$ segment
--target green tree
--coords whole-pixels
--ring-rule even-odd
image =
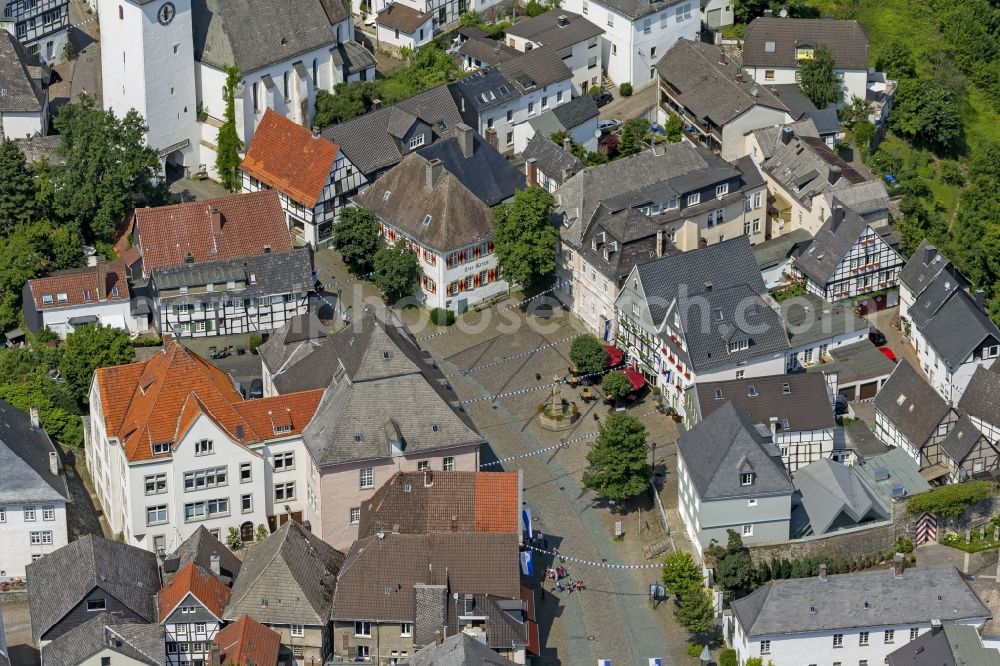
[[[893,38],[886,42],[878,51],[874,65],[877,70],[885,72],[890,79],[899,80],[916,76],[916,61],[912,50],[908,42],[898,38]]]
[[[641,118],[634,118],[625,122],[620,132],[620,140],[618,144],[617,151],[619,157],[623,157],[640,152],[644,148],[644,144],[650,125],[647,119]]]
[[[360,82],[342,83],[336,85],[334,95],[322,89],[317,94],[315,105],[316,113],[313,122],[319,127],[324,128],[339,123],[343,123],[366,113],[372,102],[372,94],[375,89],[373,82]]]
[[[688,552],[677,550],[666,556],[663,567],[663,583],[671,594],[678,595],[688,589],[701,587],[703,579],[701,567],[696,563]]]
[[[384,245],[374,255],[374,273],[372,277],[372,281],[388,302],[393,303],[404,297],[412,295],[419,285],[420,270],[417,256],[415,252],[400,241],[399,243]]]
[[[262,541],[268,537],[270,533],[266,525],[262,523],[257,525],[255,532],[255,541],[258,543]]]
[[[236,527],[229,527],[226,539],[226,545],[230,550],[235,551],[242,549],[244,545],[239,529]]]
[[[681,141],[684,123],[680,116],[676,114],[671,114],[665,125],[665,131],[666,137],[670,142],[675,143]]]
[[[629,394],[633,390],[630,381],[623,371],[614,371],[607,374],[602,381],[601,388],[605,395],[611,398],[617,399]]]
[[[890,115],[889,124],[891,129],[921,145],[929,147],[940,153],[952,152],[958,149],[961,139],[962,130],[958,107],[953,94],[947,87],[930,79],[922,78],[911,78],[900,81],[895,94],[893,111]]]
[[[714,610],[712,602],[704,588],[696,587],[685,590],[675,601],[674,614],[679,624],[692,634],[707,634],[713,631],[714,625]]]
[[[79,328],[67,336],[60,365],[60,369],[68,384],[72,393],[81,404],[86,404],[94,371],[98,368],[127,364],[134,360],[134,350],[129,343],[128,334],[120,329],[93,324]]]
[[[762,15],[766,9],[770,8],[770,0],[736,0],[733,5],[735,22],[739,24],[748,24],[754,19]]]
[[[95,107],[91,99],[87,98],[78,103],[63,105],[52,122],[61,136],[60,151],[66,160],[66,166],[58,171],[54,202],[61,216],[75,222],[88,241],[104,240],[111,241],[133,203],[133,195],[138,195],[150,205],[158,205],[168,200],[168,190],[159,178],[161,163],[156,151],[146,144],[147,127],[142,117],[133,109],[120,119],[112,110],[103,111]]]
[[[838,112],[838,116],[841,123],[849,129],[853,130],[857,124],[867,120],[869,112],[869,106],[866,100],[856,96],[852,96],[851,100],[842,108]]]
[[[10,139],[3,139],[0,143],[0,235],[5,236],[9,235],[17,225],[28,223],[34,219],[37,192],[32,169],[27,163],[23,153],[16,143]]]
[[[496,256],[502,277],[510,284],[519,285],[528,292],[540,291],[549,287],[553,281],[556,267],[555,254],[559,233],[550,220],[554,200],[551,194],[536,185],[516,192],[512,202],[501,204],[494,209],[494,239]]]
[[[224,186],[231,191],[237,191],[241,185],[239,170],[241,160],[239,153],[243,146],[236,129],[235,106],[235,88],[240,82],[240,75],[237,66],[229,66],[226,71],[226,81],[224,91],[224,101],[226,105],[224,121],[218,132],[217,144],[216,169]]]
[[[588,465],[582,477],[583,485],[605,498],[622,501],[643,493],[647,489],[652,471],[647,460],[646,428],[641,421],[629,415],[615,413],[611,415],[600,425],[595,443],[587,454]]]
[[[578,373],[587,374],[600,372],[606,367],[608,355],[607,350],[598,338],[592,334],[585,334],[576,337],[571,344],[569,356]]]
[[[461,14],[460,19],[460,25],[463,27],[478,27],[482,22],[482,17],[478,11],[470,10]]]
[[[828,47],[824,44],[820,44],[814,50],[813,58],[800,61],[799,74],[802,93],[818,108],[823,109],[830,103],[839,102],[842,96],[840,83],[834,70],[834,60]]]
[[[534,17],[542,14],[548,11],[548,7],[537,0],[530,0],[526,4],[524,10],[528,17]]]
[[[753,584],[754,574],[752,560],[749,552],[738,533],[731,529],[727,530],[728,542],[725,548],[713,543],[707,550],[707,554],[716,561],[715,574],[716,581],[723,589],[736,593],[739,597],[749,591]]]
[[[381,243],[378,218],[369,208],[353,207],[342,208],[338,222],[333,227],[332,245],[340,252],[345,263],[354,275],[359,276],[369,273],[371,268],[373,259]]]
[[[719,666],[739,666],[737,654],[735,650],[731,648],[725,648],[720,652],[719,662]]]

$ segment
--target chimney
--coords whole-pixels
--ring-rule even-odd
[[[32,428],[39,429],[40,427],[40,423],[39,408],[36,406],[31,406],[29,411],[30,415],[30,421]]]
[[[107,263],[102,260],[98,260],[96,267],[97,271],[97,296],[99,301],[103,301],[107,299]]]
[[[315,140],[315,138],[319,138],[320,134],[320,130],[318,126],[312,126],[312,136]]]
[[[428,160],[425,165],[425,189],[432,190],[443,169],[443,164],[440,159],[434,158],[435,159]]]
[[[924,264],[929,266],[933,261],[937,255],[936,249],[932,246],[926,246],[925,251]]]
[[[776,444],[776,439],[778,423],[778,418],[775,416],[771,416],[769,419],[769,426],[772,440],[772,444]]]
[[[827,580],[827,567],[825,563],[821,563],[819,566],[819,578],[822,582]]]
[[[558,18],[558,23],[559,27],[563,27],[567,26],[569,22],[568,17],[564,15],[560,15]]]
[[[843,206],[838,205],[833,208],[831,215],[831,232],[835,233],[845,218],[845,210]]]
[[[53,451],[49,453],[49,465],[50,473],[54,476],[59,476],[59,461],[58,454]]]
[[[219,646],[213,642],[209,644],[209,649],[210,653],[209,655],[208,666],[220,666],[221,660]]]
[[[221,567],[220,565],[221,559],[218,553],[212,553],[210,556],[210,569],[213,574],[217,577],[221,576]]]
[[[787,145],[789,144],[794,135],[794,132],[792,128],[788,126],[784,126],[786,127],[782,127],[780,138],[782,144]]]
[[[894,577],[899,577],[903,575],[904,567],[904,555],[901,553],[895,553],[893,560],[893,565]]]
[[[572,153],[572,139],[568,136],[563,139],[562,148],[568,153]]]
[[[703,286],[706,292],[711,292],[713,289],[713,283],[709,281],[706,281]]]
[[[707,239],[701,236],[698,240],[698,249],[702,249],[707,248],[708,244]]]
[[[664,233],[661,229],[656,232],[656,257],[659,258],[663,256],[664,242]]]
[[[470,126],[464,123],[460,123],[456,125],[457,135],[457,140],[464,157],[468,158],[472,156],[474,152],[473,130]]]
[[[726,55],[724,51],[720,50],[719,57],[719,64],[723,65],[727,64],[727,59]]]
[[[376,99],[372,100],[372,105],[371,109],[372,111],[377,110],[382,107],[381,106],[381,102],[382,103],[380,99]]]
[[[443,638],[441,630],[436,630],[434,634],[435,645],[439,646],[443,644]]]
[[[742,72],[742,71],[738,73],[737,73],[735,78],[737,83],[743,83],[744,81],[744,76]]]
[[[213,233],[221,233],[223,225],[223,218],[219,209],[211,206],[210,211]]]
[[[976,305],[980,310],[984,309],[985,303],[985,294],[984,290],[980,289],[976,289],[974,293],[974,297]]]
[[[840,167],[830,167],[828,174],[828,180],[829,184],[834,185],[841,177],[842,173]]]
[[[527,185],[529,186],[537,184],[537,162],[536,158],[530,158],[526,161],[525,165],[527,181]]]

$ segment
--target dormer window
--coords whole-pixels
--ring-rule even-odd
[[[754,385],[750,385],[747,390],[747,393],[748,397],[755,397],[759,394],[758,393]]]
[[[90,301],[92,297],[92,292],[89,290],[83,290],[83,300],[86,301]]]
[[[159,443],[152,443],[152,453],[154,456],[167,454],[170,450],[170,444],[165,442]]]
[[[409,149],[412,150],[425,144],[425,137],[423,133],[421,133],[411,138],[408,143]]]
[[[387,351],[383,351],[383,359],[387,361],[390,360],[391,356],[391,352]]]
[[[814,57],[814,48],[811,46],[798,46],[795,53],[796,60],[812,60]]]
[[[440,432],[440,428],[438,424],[432,424],[432,432],[436,433]]]
[[[751,472],[745,472],[740,474],[740,478],[741,486],[748,486],[753,485],[754,481],[754,474]]]
[[[723,392],[721,388],[718,388],[714,389],[714,398],[720,401],[723,397]]]
[[[783,383],[782,386],[782,394],[786,395],[791,393],[790,384],[788,383]]]
[[[700,203],[700,193],[688,194],[686,206],[691,206],[696,205]]]
[[[46,305],[48,304],[52,304],[53,302],[53,298],[52,294],[43,294],[42,297],[42,303]]]
[[[728,194],[729,188],[728,183],[724,183],[716,186],[716,197],[721,197]]]
[[[110,292],[111,296],[114,297],[118,297],[119,295],[119,291],[117,286],[113,286]]]
[[[58,293],[57,296],[57,301],[60,303],[64,303],[68,301],[68,295],[65,293]]]
[[[361,433],[356,433],[354,436],[354,441],[357,443],[361,443],[363,440],[363,434]]]
[[[729,343],[729,352],[732,353],[740,351],[744,351],[748,349],[749,345],[749,340],[744,339],[740,340],[734,340]]]

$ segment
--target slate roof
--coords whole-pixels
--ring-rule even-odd
[[[371,111],[350,121],[332,126],[323,131],[323,135],[335,142],[356,168],[369,177],[395,165],[402,160],[404,150],[397,138],[389,134],[390,118],[397,118],[401,115],[408,116],[410,125],[418,119],[431,126],[436,140],[450,135],[456,125],[462,122],[458,107],[447,85],[440,85],[400,102],[393,106]]]
[[[680,437],[677,443],[678,449],[701,500],[707,500],[770,494],[791,494],[794,489],[777,448],[757,431],[751,418],[740,412],[728,401]],[[751,471],[754,475],[753,485],[741,485],[740,474]]]
[[[943,451],[949,458],[957,463],[961,463],[981,438],[989,441],[973,423],[969,416],[962,414],[956,423],[952,425],[951,429],[945,439],[941,441],[940,445]]]
[[[748,237],[739,236],[706,247],[666,257],[636,266],[637,272],[647,298],[656,300],[649,303],[651,316],[657,324],[663,321],[668,306],[684,287],[689,295],[699,294],[705,291],[705,283],[711,283],[714,290],[725,290],[731,287],[745,285],[753,294],[762,295],[767,291],[753,255]]]
[[[583,16],[559,8],[555,8],[533,17],[525,17],[505,30],[505,34],[530,41],[540,46],[544,45],[549,46],[559,51],[603,34],[603,30]]]
[[[769,427],[771,416],[778,417],[778,432],[785,431],[784,420],[789,422],[788,431],[797,432],[835,428],[834,412],[823,375],[797,373],[712,382],[698,382],[695,387],[702,419],[706,418],[720,407],[729,402],[738,410],[748,415],[754,423],[760,423]]]
[[[58,463],[58,474],[52,474],[50,467],[50,454],[58,452],[44,429],[32,427],[30,416],[0,399],[0,454],[0,469],[5,470],[0,476],[0,505],[33,501],[44,502],[71,502],[61,458]]]
[[[391,29],[397,29],[408,35],[412,35],[419,28],[432,19],[432,12],[420,12],[406,5],[399,3],[394,3],[377,13],[377,23]]]
[[[271,374],[271,381],[279,394],[327,387],[333,380],[334,374],[339,364],[337,353],[329,339],[324,327],[313,311],[292,318],[280,328],[272,333],[268,340],[257,349],[263,363]]]
[[[281,635],[260,623],[248,615],[244,615],[235,622],[219,630],[213,641],[219,647],[220,663],[236,666],[263,666],[277,663],[281,642]]]
[[[359,539],[380,532],[393,532],[405,534],[423,534],[433,532],[519,532],[520,488],[517,472],[451,472],[397,472],[362,505],[359,529]]]
[[[819,285],[827,285],[853,245],[869,225],[860,215],[847,208],[842,208],[843,220],[839,222],[836,221],[837,214],[835,209],[824,224],[816,233],[812,242],[807,247],[800,249],[794,260],[796,268]]]
[[[34,306],[37,311],[113,301],[127,301],[130,297],[124,262],[118,261],[62,271],[43,277],[30,280],[28,283]],[[66,301],[58,301],[58,294],[66,294]],[[43,302],[43,296],[49,296],[50,303]]]
[[[503,657],[472,636],[463,632],[459,632],[444,639],[439,647],[435,642],[427,645],[419,650],[410,658],[406,661],[402,662],[403,666],[511,666],[515,663]]]
[[[290,520],[260,543],[251,547],[244,558],[240,573],[233,586],[228,604],[225,609],[225,620],[233,621],[246,614],[263,624],[298,624],[321,626],[326,624],[332,602],[336,578],[344,563],[344,555],[294,521]]]
[[[906,359],[901,359],[889,379],[878,392],[874,400],[874,407],[886,418],[912,443],[919,448],[923,446],[935,432],[938,426],[948,413],[951,408],[909,363]]]
[[[207,571],[211,571],[211,556],[216,553],[220,558],[220,573],[234,580],[239,573],[241,562],[224,544],[213,536],[204,525],[200,525],[187,539],[182,542],[174,552],[167,557],[166,562],[176,561],[177,571],[181,570],[190,563],[194,563]]]
[[[528,647],[531,622],[527,619],[526,604],[521,598],[506,599],[487,594],[473,594],[473,615],[484,617],[483,627],[486,632],[486,646],[498,650],[511,650],[520,647]],[[465,613],[463,609],[455,609],[456,605],[453,601],[449,606],[446,635],[454,635],[461,632],[459,613]]]
[[[350,76],[376,67],[376,58],[367,48],[355,41],[348,41],[337,44],[335,48],[331,49],[331,57],[335,66],[342,69],[345,79]],[[368,74],[369,78],[374,75]]]
[[[267,245],[274,254],[293,250],[285,216],[276,192],[271,189],[252,193],[240,193],[209,200],[177,204],[153,208],[136,208],[133,224],[138,237],[137,244],[142,251],[144,275],[148,276],[153,269],[183,265],[187,253],[191,253],[195,263],[213,260],[232,259],[263,254]],[[214,228],[212,208],[221,212],[221,228]]]
[[[832,337],[852,333],[860,334],[869,330],[868,321],[856,315],[849,300],[832,303],[812,293],[806,293],[800,296],[781,302],[782,317],[787,328],[791,347],[795,348],[825,340]]]
[[[289,196],[292,200],[310,208],[315,207],[322,196],[324,188],[331,179],[331,173],[339,148],[328,139],[268,108],[259,123],[240,166],[241,170]]]
[[[431,187],[427,187],[428,160],[418,154],[410,154],[362,193],[354,197],[356,204],[371,210],[388,225],[400,231],[420,244],[443,253],[478,242],[487,240],[493,233],[493,214],[489,207],[462,183],[460,179],[442,168]]]
[[[851,526],[872,520],[888,519],[890,511],[878,494],[865,483],[854,468],[826,458],[821,458],[797,470],[792,482],[800,494],[802,503],[808,515],[813,535],[824,535],[836,527]]]
[[[269,411],[279,414],[292,429],[278,435],[283,438],[301,432],[315,412],[323,391],[309,391],[255,400],[244,401],[228,375],[175,341],[143,362],[97,369],[95,375],[108,437],[117,437],[129,462],[153,459],[151,443],[176,443],[200,414],[206,415],[238,442],[245,443],[274,439],[276,435]]]
[[[549,111],[559,122],[564,129],[570,130],[579,126],[585,122],[595,118],[600,114],[595,99],[590,95],[580,95],[567,102],[559,105]]]
[[[843,205],[860,215],[865,215],[889,210],[891,204],[890,199],[884,184],[881,180],[869,180],[863,182],[853,183],[837,189],[835,193],[836,199]]]
[[[920,330],[939,313],[941,309],[955,293],[962,289],[962,284],[954,278],[950,271],[942,270],[932,277],[909,308],[908,313],[914,327]]]
[[[460,594],[488,594],[507,599],[519,599],[520,577],[518,547],[518,535],[511,533],[445,532],[424,535],[387,533],[381,540],[377,535],[359,539],[353,545],[338,578],[331,617],[335,620],[364,619],[415,622],[415,584],[446,585],[448,591]]]
[[[726,63],[720,63],[721,48],[712,45],[679,38],[655,65],[658,74],[678,92],[677,101],[700,119],[708,118],[721,128],[756,105],[790,113],[785,103],[766,87],[755,82],[747,75],[742,82],[736,79],[742,72],[739,63],[727,57]]]
[[[824,44],[829,48],[837,69],[868,69],[869,49],[868,37],[864,29],[856,20],[808,19],[770,17],[758,17],[745,27],[743,61],[749,67],[798,67],[796,56],[796,46],[817,46]],[[768,42],[773,42],[773,47],[768,50]]]
[[[985,647],[975,627],[968,625],[946,624],[939,628],[934,628],[892,652],[887,657],[888,666],[995,666],[1000,666],[1000,652],[993,648]]]
[[[102,613],[51,641],[42,648],[41,655],[46,666],[76,666],[106,648],[136,662],[150,666],[166,666],[166,658],[163,626],[156,623],[150,624],[131,623],[118,615],[110,613]],[[116,638],[120,643],[114,643]]]
[[[330,343],[336,352],[339,364],[351,382],[356,383],[374,380],[391,378],[418,373],[422,370],[415,361],[411,352],[416,353],[415,349],[407,347],[407,339],[399,335],[399,329],[393,320],[383,321],[377,315],[367,312],[353,321],[352,325],[330,336]]]
[[[537,132],[528,142],[522,154],[526,162],[534,159],[538,170],[561,186],[564,182],[563,177],[564,169],[568,176],[572,176],[583,168],[582,162],[571,153],[558,146],[546,136]]]
[[[667,0],[667,3],[660,0],[600,0],[597,4],[606,6],[634,20],[638,19],[665,9],[674,7],[678,2],[674,0]]]
[[[0,88],[5,92],[0,98],[0,112],[9,113],[28,113],[41,112],[47,95],[37,74],[44,74],[47,80],[47,68],[39,72],[42,67],[37,57],[30,55],[24,47],[11,33],[4,31],[0,36]],[[14,138],[8,134],[6,138]]]
[[[543,46],[527,52],[516,58],[504,61],[496,65],[497,70],[511,83],[521,95],[547,86],[556,83],[568,80],[572,77],[572,73],[554,48],[547,46]]]
[[[87,535],[27,565],[26,572],[33,641],[37,644],[42,636],[70,611],[95,587],[100,587],[139,616],[150,622],[157,621],[156,595],[160,587],[157,557],[152,552],[92,535]]]
[[[499,63],[519,56],[521,52],[500,41],[491,39],[485,37],[471,36],[462,43],[458,50],[459,54],[471,57],[486,65],[495,65]]]
[[[960,400],[958,406],[961,412],[974,416],[994,425],[1000,425],[1000,375],[995,370],[984,367],[978,367],[975,371]],[[994,362],[994,368],[998,365]]]
[[[951,268],[950,274],[954,272],[951,262],[928,240],[924,238],[897,275],[900,283],[907,286],[915,301],[940,273],[943,270]]]
[[[918,328],[928,344],[932,347],[950,372],[955,372],[973,353],[984,346],[1000,344],[1000,330],[997,326],[966,291],[959,289],[954,291],[933,317]]]
[[[905,569],[902,576],[895,577],[892,569],[833,575],[829,575],[825,581],[817,577],[771,581],[744,598],[732,602],[733,611],[750,640],[762,636],[883,626],[925,624],[934,619],[950,622],[988,618],[990,613],[955,568],[948,565]]]
[[[512,198],[516,191],[525,188],[525,174],[515,167],[502,155],[469,126],[461,124],[456,127],[456,135],[418,150],[418,154],[426,160],[440,159],[444,169],[454,176],[483,203],[490,207]],[[460,144],[460,138],[466,133],[472,147],[472,152],[469,156],[465,155]]]
[[[336,33],[332,26],[349,18],[349,12],[340,0],[288,0],[281,11],[275,11],[273,3],[268,0],[193,0],[192,15],[195,59],[223,70],[230,65],[238,65],[241,74],[245,76],[311,51],[336,45]]]
[[[828,374],[837,373],[839,385],[845,385],[864,380],[871,380],[889,376],[895,369],[896,365],[883,354],[879,350],[870,340],[866,339],[861,341],[829,350],[830,361],[824,364],[817,364],[805,369],[808,373],[824,373]]]

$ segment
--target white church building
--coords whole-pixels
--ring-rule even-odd
[[[218,130],[224,122],[227,69],[235,65],[241,80],[234,90],[236,128],[244,147],[248,146],[265,111],[270,109],[302,125],[311,126],[318,90],[332,91],[337,83],[375,78],[375,57],[353,39],[354,21],[343,4],[335,0],[288,0],[279,11],[267,0],[98,0],[102,43],[103,105],[121,115],[134,108],[144,117],[149,128],[148,143],[159,152],[165,166],[195,171],[206,170],[214,177]]]

